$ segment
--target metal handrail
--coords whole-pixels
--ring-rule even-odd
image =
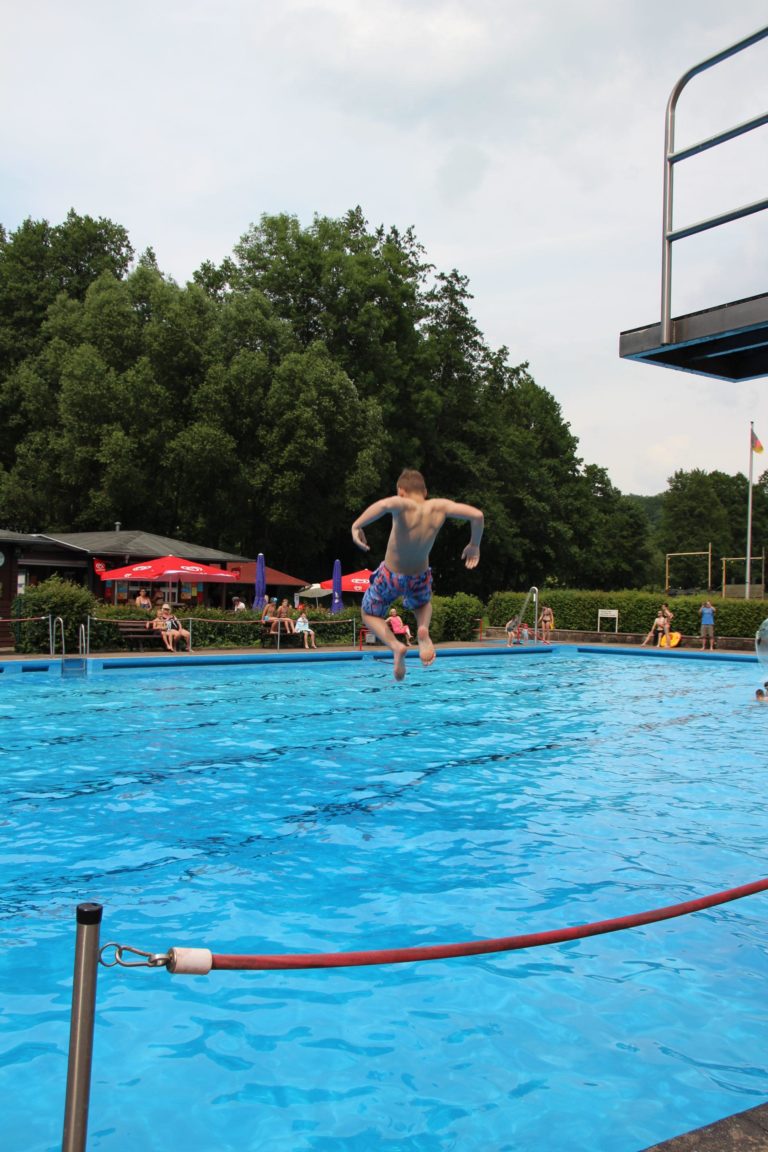
[[[677,230],[673,229],[673,176],[675,164],[768,123],[768,112],[677,152],[674,148],[675,118],[677,103],[684,88],[693,77],[768,37],[768,27],[765,27],[689,69],[677,82],[670,95],[666,109],[664,156],[663,219],[661,306],[661,344],[672,344],[671,290],[672,242],[744,217],[768,208],[768,199],[764,199],[705,220],[691,226]]]
[[[61,616],[54,617],[52,628],[51,651],[51,655],[55,657],[56,639],[56,624],[60,625],[61,641],[62,649],[61,654],[63,659],[66,654],[65,641],[64,622]]]
[[[537,586],[531,586],[524,600],[523,605],[519,614],[519,620],[522,626],[526,610],[533,596],[534,603],[534,615],[533,632],[534,644],[538,643],[538,593],[539,591]]]

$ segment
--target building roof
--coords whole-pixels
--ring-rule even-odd
[[[265,565],[265,581],[267,586],[296,587],[305,587],[309,582]],[[249,561],[240,565],[240,583],[245,584],[255,584],[256,563]]]
[[[22,534],[0,531],[0,539],[25,545],[38,544],[55,544],[93,556],[101,557],[114,556],[122,558],[126,556],[136,559],[174,555],[184,559],[206,562],[237,561],[243,562],[247,557],[142,531],[121,531]]]
[[[25,545],[36,542],[38,538],[35,534],[21,533],[13,531],[0,529],[0,543]]]

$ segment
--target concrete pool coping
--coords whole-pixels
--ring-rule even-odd
[[[647,1148],[642,1152],[768,1152],[768,1103],[728,1117],[711,1124]]]

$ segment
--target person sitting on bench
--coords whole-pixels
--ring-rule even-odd
[[[160,613],[161,626],[164,630],[163,639],[166,646],[171,651],[176,651],[176,647],[181,638],[187,641],[187,652],[191,652],[191,637],[189,631],[183,628],[180,621],[172,612],[169,604],[163,604]]]

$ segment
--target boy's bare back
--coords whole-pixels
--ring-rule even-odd
[[[357,545],[365,550],[370,550],[362,528],[389,513],[392,517],[392,526],[383,563],[392,571],[404,575],[414,575],[425,571],[429,566],[430,553],[435,540],[446,519],[470,520],[471,524],[471,540],[462,553],[467,568],[475,568],[479,561],[479,546],[484,524],[482,512],[472,506],[440,498],[430,499],[417,492],[407,492],[400,486],[397,495],[379,500],[368,508],[352,526],[352,535]]]
[[[428,499],[420,501],[409,498],[395,497],[396,506],[392,508],[392,526],[384,560],[390,570],[406,575],[422,573],[429,565],[430,554],[436,538],[446,519],[452,516],[462,519],[466,518],[465,506],[443,499]],[[477,563],[477,556],[467,567],[474,567]]]

